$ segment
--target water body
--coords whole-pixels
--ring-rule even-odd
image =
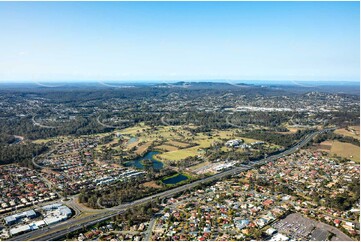
[[[159,161],[153,157],[155,155],[160,153],[156,151],[153,151],[146,153],[144,156],[131,161],[126,162],[124,166],[128,167],[132,166],[141,169],[146,169],[146,168],[142,163],[142,161],[147,160],[151,160],[152,162],[152,166],[154,170],[159,170],[163,168],[163,163]]]
[[[132,137],[128,140],[128,144],[130,144],[135,142],[139,139],[136,137]]]
[[[182,181],[184,181],[188,179],[188,177],[180,173],[181,174],[179,174],[176,176],[163,180],[162,181],[163,183],[168,184],[176,184]]]

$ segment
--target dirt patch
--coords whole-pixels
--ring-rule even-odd
[[[322,151],[327,152],[329,153],[331,150],[333,142],[329,140],[325,141],[317,145],[315,145],[315,146],[318,151]]]
[[[155,183],[155,181],[149,181],[151,182],[146,182],[142,184],[146,187],[156,188],[160,188],[163,187]]]

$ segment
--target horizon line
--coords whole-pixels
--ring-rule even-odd
[[[105,80],[107,79],[99,80],[92,79],[84,80],[79,80],[73,79],[75,80],[0,80],[0,84],[5,84],[5,83],[9,84],[14,83],[29,83],[44,82],[48,83],[53,82],[75,82],[129,82],[185,82],[339,82],[356,83],[360,84],[360,80],[301,80],[287,79],[271,80],[263,79],[259,80],[245,79],[157,79],[148,79],[126,80]]]

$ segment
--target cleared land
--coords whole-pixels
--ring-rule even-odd
[[[331,152],[331,154],[335,154],[342,157],[351,159],[352,160],[358,162],[360,162],[360,147],[357,146],[352,144],[336,141],[334,141],[332,145]]]
[[[298,130],[302,130],[301,128],[291,127],[287,125],[284,126],[290,131],[282,132],[276,132],[274,133],[285,134],[293,134],[297,132]]]
[[[189,167],[189,168],[192,172],[196,170],[212,164],[211,162],[205,161],[207,162],[203,162],[193,166]]]
[[[160,188],[163,186],[161,186],[155,183],[157,182],[153,181],[149,181],[151,182],[147,182],[143,183],[144,186],[154,188]]]
[[[346,129],[339,129],[335,130],[335,133],[341,135],[351,137],[357,139],[361,140],[360,139],[360,126],[351,126]]]
[[[319,144],[321,145],[318,146],[318,150],[321,151],[330,152],[330,151],[332,147],[333,142],[329,140],[327,141],[325,141]]]
[[[357,162],[360,162],[360,147],[352,144],[338,141],[337,141],[328,140],[321,143],[317,146],[317,150],[326,152],[332,155],[334,155],[350,159]]]

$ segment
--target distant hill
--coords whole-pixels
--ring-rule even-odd
[[[244,82],[229,82],[222,80],[218,80],[216,81],[183,81],[173,82],[155,81],[149,82],[145,81],[139,82],[109,81],[69,82],[32,82],[14,83],[8,82],[0,83],[0,90],[10,89],[15,91],[32,89],[38,91],[57,90],[85,90],[110,89],[119,90],[123,89],[144,88],[160,88],[164,89],[183,88],[194,90],[200,90],[204,89],[215,90],[236,90],[248,92],[258,92],[262,93],[269,92],[276,93],[281,91],[296,94],[301,94],[313,91],[332,93],[339,93],[356,95],[360,95],[360,83],[356,82],[291,82],[275,82],[269,81],[250,83],[252,81]]]
[[[239,88],[243,88],[256,87],[256,86],[252,84],[238,83],[218,82],[210,82],[198,81],[200,82],[192,81],[178,81],[180,82],[168,83],[162,83],[153,85],[156,87],[165,88],[182,88],[203,89],[214,89],[212,88],[219,89],[233,89],[235,86]]]

